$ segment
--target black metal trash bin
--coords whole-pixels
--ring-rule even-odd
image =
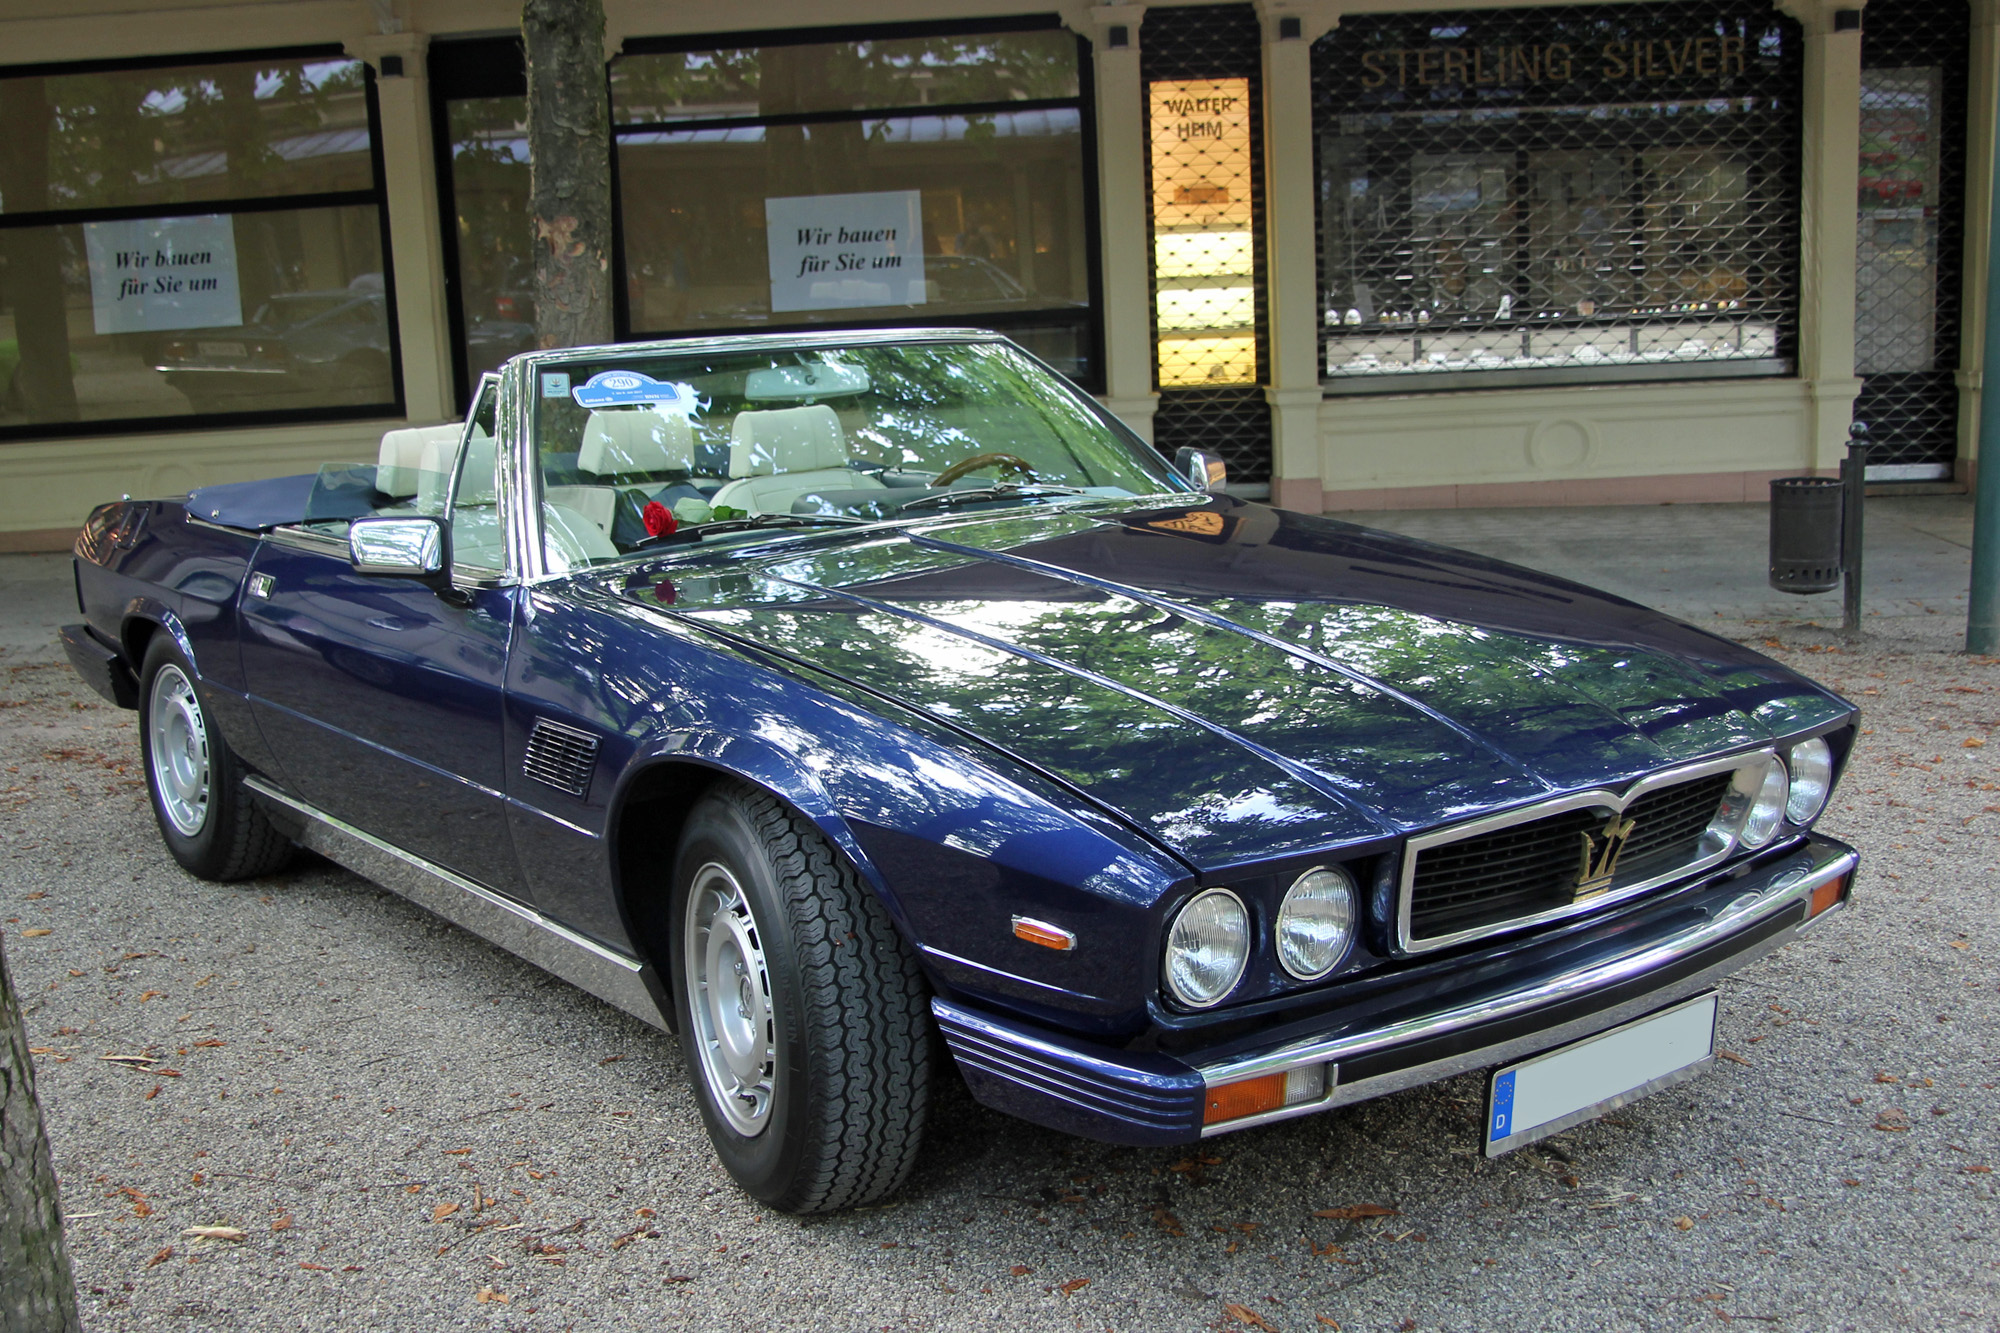
[[[1843,481],[1834,478],[1796,477],[1770,480],[1769,583],[1774,589],[1788,593],[1809,594],[1831,591],[1841,584],[1842,568]]]

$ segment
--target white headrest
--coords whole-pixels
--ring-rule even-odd
[[[691,425],[687,417],[644,411],[592,411],[582,436],[577,465],[578,470],[598,476],[677,471],[692,472],[694,467],[694,445]]]
[[[732,425],[730,476],[734,478],[831,469],[846,466],[848,460],[843,431],[834,409],[824,404],[785,409],[740,412]]]
[[[461,422],[441,425],[400,429],[386,432],[382,438],[378,455],[376,490],[394,497],[414,497],[420,489],[426,445],[441,441],[447,461],[454,455],[463,426]]]

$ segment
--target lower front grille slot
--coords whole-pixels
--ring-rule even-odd
[[[1506,923],[1570,905],[1576,901],[1587,838],[1600,857],[1613,812],[1608,807],[1574,809],[1418,851],[1413,877],[1406,934],[1414,943],[1467,931],[1502,928]],[[1632,825],[1617,858],[1611,890],[1670,873],[1703,855],[1703,835],[1715,817],[1733,776],[1723,772],[1656,789],[1635,800],[1620,817]]]

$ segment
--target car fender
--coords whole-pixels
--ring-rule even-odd
[[[651,738],[637,749],[621,774],[611,799],[605,833],[608,847],[616,849],[631,787],[664,763],[706,768],[719,777],[732,777],[772,793],[808,819],[845,856],[884,903],[904,938],[916,940],[916,933],[891,887],[837,808],[827,790],[796,757],[763,739],[699,728],[664,732]],[[621,884],[618,892],[623,907],[624,888]]]

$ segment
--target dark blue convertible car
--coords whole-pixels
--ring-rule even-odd
[[[1189,450],[1173,465],[1034,358],[991,334],[937,331],[726,338],[526,354],[484,382],[466,424],[389,433],[375,461],[95,510],[75,544],[82,623],[64,631],[72,662],[100,693],[137,711],[154,808],[169,851],[193,874],[220,880],[273,873],[297,844],[311,847],[658,1026],[677,1033],[716,1152],[748,1192],[798,1213],[879,1200],[910,1171],[936,1079],[953,1065],[980,1101],[1054,1129],[1125,1144],[1175,1144],[1339,1106],[1466,1071],[1490,1071],[1483,1148],[1497,1154],[1702,1071],[1713,1059],[1718,979],[1791,940],[1847,898],[1855,853],[1812,830],[1855,738],[1855,708],[1765,657],[1636,605],[1485,558],[1229,497],[1216,460]]]

